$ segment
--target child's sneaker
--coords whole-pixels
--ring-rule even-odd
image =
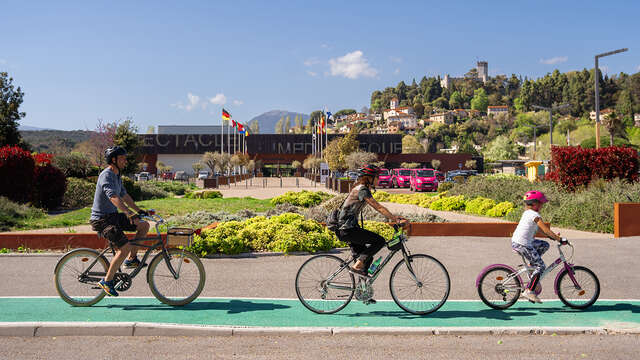
[[[113,281],[106,281],[103,279],[97,284],[108,294],[106,295],[115,297],[119,296],[118,292],[115,289]]]
[[[534,303],[542,303],[542,300],[533,292],[528,289],[526,289],[523,293],[522,295],[530,301]]]

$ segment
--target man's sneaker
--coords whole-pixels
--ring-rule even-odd
[[[120,295],[118,293],[115,289],[113,281],[105,281],[103,278],[98,284],[107,294],[108,296],[112,296],[116,297]]]
[[[140,265],[140,261],[136,256],[136,258],[132,260],[126,259],[124,262],[124,267],[127,268],[136,268]],[[147,265],[145,262],[142,267],[147,266]]]
[[[526,289],[523,293],[522,295],[530,301],[534,303],[542,303],[542,300],[533,292],[528,289]]]

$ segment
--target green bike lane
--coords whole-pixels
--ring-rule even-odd
[[[509,309],[502,311],[491,309],[479,301],[462,301],[450,300],[438,311],[425,316],[416,316],[403,311],[392,301],[380,301],[376,304],[368,305],[355,301],[336,314],[315,314],[303,307],[298,300],[288,299],[216,298],[200,298],[185,307],[171,307],[158,302],[155,298],[137,297],[106,298],[92,307],[73,307],[56,297],[0,297],[0,322],[10,323],[17,322],[138,322],[162,324],[205,325],[241,327],[420,327],[603,327],[611,329],[640,329],[640,300],[600,300],[587,310],[574,310],[563,305],[560,301],[552,300],[537,304],[521,301]]]

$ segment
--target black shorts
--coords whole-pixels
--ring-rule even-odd
[[[94,231],[98,232],[102,236],[106,238],[115,247],[119,248],[129,242],[129,241],[123,231],[137,231],[137,226],[129,221],[129,218],[123,213],[114,213],[108,215],[105,217],[98,220],[90,220],[90,223]]]

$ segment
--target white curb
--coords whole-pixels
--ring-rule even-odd
[[[0,322],[0,336],[32,337],[37,336],[279,336],[302,335],[328,336],[337,335],[554,335],[576,335],[580,334],[597,335],[640,334],[640,327],[498,327],[244,327],[155,323],[115,322]]]

